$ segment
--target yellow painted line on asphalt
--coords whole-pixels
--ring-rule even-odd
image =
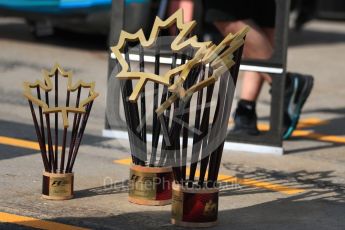
[[[30,149],[37,150],[39,151],[40,149],[38,142],[25,140],[23,139],[14,138],[2,136],[0,136],[0,144],[13,146],[17,147]],[[61,149],[61,146],[59,146],[59,149]]]
[[[310,127],[324,125],[329,124],[330,121],[328,120],[323,120],[318,118],[313,117],[309,118],[301,119],[298,123],[297,128],[308,128]]]
[[[218,177],[218,180],[222,182],[228,182],[234,184],[238,184],[265,189],[282,193],[288,195],[294,195],[296,194],[305,192],[305,190],[303,189],[286,186],[278,184],[261,181],[253,179],[238,178],[233,176],[221,175],[221,173]]]
[[[235,183],[252,187],[255,187],[269,190],[282,193],[283,194],[290,195],[294,195],[296,194],[305,192],[306,190],[298,188],[291,187],[273,183],[252,179],[239,178],[234,176],[219,174],[218,177],[218,181],[223,182]],[[115,163],[125,165],[130,165],[133,159],[129,158],[123,158],[125,159],[116,160],[112,161]],[[197,171],[196,176],[196,178],[199,174]],[[189,169],[187,169],[188,173]]]
[[[298,129],[305,128],[307,128],[315,126],[324,125],[329,123],[329,120],[323,120],[318,118],[312,117],[308,118],[300,119],[297,126]],[[258,123],[258,128],[263,131],[265,131],[269,130],[269,124],[265,123]],[[230,119],[229,124],[233,124],[234,122],[235,121],[231,120]]]
[[[338,143],[345,144],[345,137],[343,136],[328,135],[315,133],[313,131],[307,130],[296,130],[293,132],[293,136],[296,137],[303,137],[320,141]]]
[[[308,128],[315,126],[328,124],[330,122],[327,120],[322,120],[318,118],[308,118],[304,119],[301,119],[298,124],[297,127],[297,129]],[[265,123],[258,123],[258,129],[262,131],[268,131],[270,128],[269,124]]]
[[[302,137],[322,141],[337,143],[345,143],[345,137],[332,135],[328,135],[316,133],[306,130],[295,130],[291,136],[298,137]],[[0,144],[23,148],[31,149],[40,151],[39,143],[35,141],[30,141],[22,139],[3,136],[0,136]],[[318,118],[308,118],[304,119],[301,119],[297,128],[305,128],[329,123],[329,120],[322,120]],[[259,123],[258,126],[259,130],[264,131],[269,130],[269,125],[264,123]],[[233,123],[233,121],[229,121],[229,124]],[[61,149],[61,146],[58,147]]]
[[[297,137],[326,142],[345,144],[345,138],[344,136],[340,136],[324,134],[317,133],[310,130],[299,130],[302,128],[308,128],[319,125],[324,125],[329,123],[329,121],[327,120],[323,120],[316,118],[308,118],[300,121],[298,125],[296,130],[292,133],[292,137]],[[261,131],[268,131],[270,128],[269,124],[265,123],[258,123],[258,129]],[[229,124],[233,123],[233,121],[230,121]]]
[[[258,122],[257,127],[260,131],[268,131],[270,128],[269,124],[261,123],[259,123]]]
[[[132,159],[130,158],[123,158],[125,159],[116,160],[112,161],[115,163],[125,165],[130,165],[132,163]]]
[[[0,212],[0,222],[14,224],[29,227],[41,229],[52,230],[57,230],[55,229],[64,230],[85,230],[88,228],[83,228],[65,224],[50,221],[42,220],[30,217],[11,214],[3,212]]]
[[[0,136],[0,144],[8,145],[18,147],[31,149],[36,150],[40,150],[39,144],[37,142],[24,140],[20,139],[7,137],[3,136]]]

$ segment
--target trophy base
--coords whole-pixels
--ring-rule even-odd
[[[173,178],[172,169],[169,167],[147,167],[135,165],[132,165],[130,169],[129,195],[128,198],[129,202],[141,205],[155,206],[159,206],[171,204],[172,194],[172,184]]]
[[[218,208],[219,188],[190,188],[175,184],[173,185],[172,214],[171,223],[178,226],[185,227],[211,227],[217,225],[218,213]]]
[[[44,199],[53,200],[65,200],[72,199],[74,195],[73,187],[74,179],[74,173],[55,173],[43,172],[42,192],[42,196]]]

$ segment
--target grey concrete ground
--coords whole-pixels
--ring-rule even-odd
[[[148,207],[135,205],[128,203],[125,189],[128,175],[128,166],[113,163],[113,160],[128,157],[128,146],[126,142],[118,140],[111,140],[100,137],[104,122],[107,64],[107,55],[105,46],[100,37],[75,35],[57,35],[57,37],[37,40],[32,37],[27,26],[20,20],[0,19],[0,136],[31,140],[36,140],[27,102],[22,97],[22,81],[39,78],[43,67],[49,69],[56,61],[66,69],[72,69],[77,77],[96,82],[101,95],[95,103],[75,167],[76,177],[75,182],[76,198],[68,201],[56,202],[40,199],[42,164],[38,151],[4,144],[0,144],[0,211],[84,227],[104,229],[174,229],[169,223],[170,206],[160,207]],[[292,33],[288,61],[289,70],[314,74],[315,78],[315,88],[305,107],[302,119],[317,118],[326,121],[305,129],[332,137],[321,141],[314,136],[304,137],[295,137],[284,143],[287,156],[256,155],[249,153],[226,151],[223,155],[221,173],[244,178],[250,178],[275,184],[305,189],[303,193],[288,195],[280,192],[240,185],[233,189],[222,191],[220,199],[219,216],[219,225],[214,229],[345,229],[345,122],[345,81],[343,77],[345,70],[345,23],[315,22],[310,23],[300,34]],[[258,106],[259,117],[267,117],[269,95],[265,87]],[[27,229],[13,224],[0,224],[0,228]],[[119,183],[104,188],[105,179],[109,183]]]

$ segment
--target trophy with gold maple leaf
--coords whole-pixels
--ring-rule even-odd
[[[191,34],[196,22],[183,23],[183,11],[181,9],[164,21],[157,17],[148,40],[141,30],[133,34],[122,31],[117,45],[111,48],[116,58],[113,74],[120,80],[122,99],[128,132],[133,164],[131,168],[129,200],[134,203],[145,204],[166,204],[172,196],[172,222],[178,225],[195,227],[200,226],[211,226],[217,222],[218,202],[218,191],[217,180],[225,138],[227,134],[227,127],[241,59],[245,36],[249,28],[245,27],[237,33],[226,36],[222,42],[216,45],[211,42],[198,42],[197,37]],[[176,26],[176,34],[172,37],[162,36],[162,30],[170,28]],[[172,169],[174,182],[172,186],[163,174],[167,172]],[[162,70],[163,59],[171,65]],[[138,68],[132,61],[136,56],[139,63]],[[145,60],[151,53],[152,65]],[[148,135],[146,131],[151,131],[152,135]],[[152,113],[152,119],[148,118]]]
[[[168,100],[172,94],[167,88],[174,82],[175,75],[176,77],[182,69],[180,68],[192,55],[195,49],[199,49],[209,43],[204,43],[198,42],[196,37],[190,34],[196,22],[183,23],[183,11],[181,9],[164,21],[156,17],[153,27],[148,39],[145,36],[142,30],[132,34],[122,31],[119,38],[118,44],[111,49],[116,58],[116,64],[113,73],[120,82],[122,98],[127,127],[132,158],[132,164],[130,172],[129,201],[137,204],[154,205],[165,205],[171,203],[172,189],[172,169],[168,162],[167,148],[167,144],[160,134],[166,130],[163,130],[158,116],[155,110],[162,104]],[[176,36],[169,37],[161,35],[175,25],[176,30]],[[165,73],[162,72],[161,61],[170,59],[170,68],[168,67]],[[139,56],[139,66],[137,66],[130,61],[130,56],[136,54]],[[153,54],[153,65],[144,60],[146,54]],[[167,45],[171,52],[162,51]],[[168,123],[170,121],[169,115],[165,117]],[[198,72],[194,71],[194,79]],[[152,135],[148,135],[148,131],[152,131]],[[170,109],[165,113],[169,113]]]
[[[73,168],[88,120],[94,100],[99,94],[94,91],[95,83],[86,83],[80,80],[73,83],[72,72],[65,72],[60,66],[56,64],[51,71],[43,70],[43,81],[37,80],[33,83],[28,82],[24,82],[24,95],[28,100],[39,145],[44,166],[42,189],[42,196],[47,199],[60,200],[71,199],[73,196],[73,185],[74,177]]]
[[[225,139],[227,135],[227,128],[243,49],[245,36],[249,28],[245,27],[236,34],[230,34],[218,45],[212,44],[198,50],[189,63],[194,63],[189,71],[193,71],[194,68],[200,68],[200,72],[190,87],[187,83],[190,76],[182,74],[169,88],[172,93],[171,97],[155,111],[161,119],[161,124],[167,131],[162,133],[171,145],[169,154],[174,176],[172,208],[172,223],[183,227],[209,227],[217,224],[218,208],[218,197],[219,189],[217,181]],[[173,122],[169,124],[164,122],[165,110],[174,105]]]

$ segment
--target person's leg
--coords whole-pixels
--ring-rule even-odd
[[[171,15],[177,11],[177,10],[182,8],[183,10],[184,18],[184,22],[189,22],[193,20],[193,11],[194,5],[192,0],[172,0],[169,5],[168,14]]]
[[[274,49],[275,39],[274,41],[275,37],[275,29],[273,28],[265,27],[263,28],[262,29],[263,33],[265,34],[272,48]]]
[[[263,81],[264,81],[262,76],[259,73],[255,72],[245,71],[241,77],[242,81],[240,96],[240,100],[241,99],[249,101],[256,101],[260,93],[262,87]]]
[[[242,86],[240,94],[240,99],[238,103],[234,118],[235,124],[233,131],[252,135],[257,135],[259,132],[257,128],[256,101],[261,91],[262,85],[265,80],[271,83],[271,77],[267,74],[255,72],[244,71],[242,77]],[[252,59],[267,59],[271,57],[273,50],[270,39],[267,36],[264,31],[259,28],[255,23],[249,20],[244,21],[226,22],[214,22],[219,31],[225,36],[230,33],[235,33],[247,25],[248,25],[252,28],[247,35],[244,48],[243,56]]]
[[[224,36],[230,33],[235,33],[244,27],[244,26],[248,25],[252,28],[247,35],[244,48],[244,57],[251,59],[267,59],[271,57],[273,50],[271,42],[263,30],[262,30],[251,21],[246,19],[245,21],[225,22],[215,22],[214,24],[222,34]],[[271,79],[269,75],[255,72],[244,71],[242,78],[242,88],[240,98],[245,100],[252,101],[256,101],[259,95],[264,79],[270,83]]]

